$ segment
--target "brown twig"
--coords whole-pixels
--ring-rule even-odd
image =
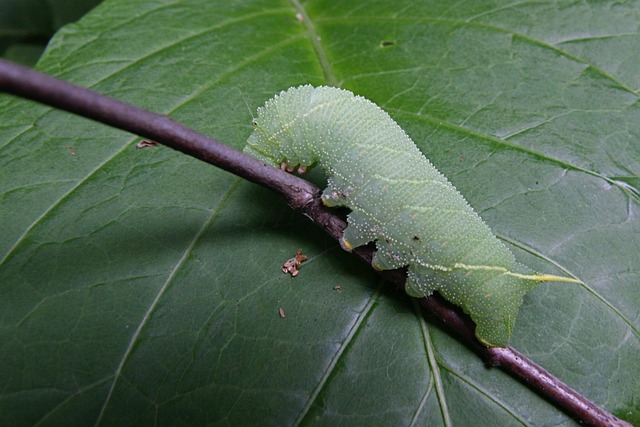
[[[301,178],[283,172],[188,128],[163,115],[152,113],[35,71],[0,60],[0,90],[15,95],[68,111],[158,142],[273,190],[282,195],[293,208],[300,211],[336,239],[340,237],[346,225],[343,220],[322,206],[319,189]],[[473,323],[456,309],[437,296],[420,299],[423,305],[478,352],[493,366],[499,367],[522,381],[582,423],[594,426],[631,426],[590,401],[511,347],[503,348],[486,348],[475,339]],[[403,270],[380,272],[385,278],[399,287],[403,287],[406,275]],[[370,262],[373,254],[373,247],[355,248],[354,253],[366,262]]]

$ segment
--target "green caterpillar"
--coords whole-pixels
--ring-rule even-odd
[[[494,236],[489,228],[448,180],[426,159],[407,135],[389,115],[369,100],[342,89],[306,85],[284,91],[267,102],[254,121],[255,128],[244,151],[269,164],[303,171],[318,162],[330,178],[321,198],[327,206],[345,206],[352,210],[340,244],[346,251],[375,240],[377,249],[372,264],[380,270],[409,266],[405,289],[410,296],[423,297],[437,291],[447,300],[462,307],[476,324],[476,335],[481,342],[490,346],[507,346],[524,294],[543,281],[580,282],[574,279],[550,275],[539,275],[517,262],[507,247]]]

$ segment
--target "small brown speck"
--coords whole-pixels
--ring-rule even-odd
[[[286,274],[287,273],[291,274],[292,277],[296,277],[299,273],[298,268],[302,265],[300,264],[309,258],[302,254],[302,249],[299,249],[296,254],[296,256],[288,260],[283,264],[282,268],[282,272]]]
[[[159,144],[159,143],[154,141],[148,140],[143,140],[136,144],[136,148],[139,149],[155,146]]]

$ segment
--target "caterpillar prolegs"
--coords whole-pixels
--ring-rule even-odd
[[[572,278],[538,274],[516,261],[512,253],[491,231],[458,191],[423,155],[408,136],[387,113],[369,100],[342,89],[304,85],[281,92],[259,109],[254,128],[244,151],[269,164],[306,168],[318,163],[328,175],[328,185],[321,196],[326,206],[345,206],[351,210],[341,244],[346,251],[375,240],[377,250],[371,264],[381,270],[408,266],[406,290],[412,297],[424,297],[437,290],[446,300],[462,307],[476,324],[476,335],[481,342],[490,346],[507,346],[524,294],[543,281],[579,282]]]

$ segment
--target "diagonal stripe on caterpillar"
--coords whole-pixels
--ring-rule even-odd
[[[422,154],[408,136],[387,113],[369,100],[342,89],[305,85],[281,92],[259,109],[254,130],[244,151],[271,165],[305,169],[318,163],[328,175],[328,184],[322,196],[326,206],[345,206],[351,210],[341,244],[345,251],[375,240],[377,250],[372,263],[376,269],[391,269],[408,266],[406,290],[413,297],[424,297],[437,290],[446,300],[462,307],[476,324],[476,335],[481,342],[490,346],[507,346],[524,294],[543,281],[581,282],[575,279],[551,275],[539,275],[517,262],[508,248],[496,237],[458,191]]]

